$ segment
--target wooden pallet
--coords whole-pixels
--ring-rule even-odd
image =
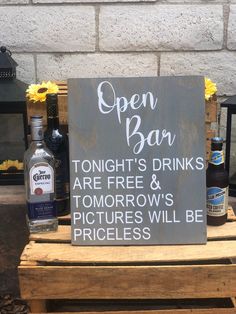
[[[60,225],[58,232],[52,233],[31,235],[30,242],[23,251],[19,268],[19,276],[21,296],[29,301],[32,313],[46,313],[46,300],[60,300],[64,302],[68,299],[79,300],[79,304],[73,309],[84,313],[82,305],[87,300],[92,307],[88,308],[89,314],[100,313],[114,314],[118,308],[120,314],[128,314],[137,313],[144,314],[193,313],[198,314],[236,313],[236,308],[232,301],[226,310],[224,301],[234,300],[236,293],[236,266],[235,262],[236,254],[236,221],[232,209],[229,213],[229,220],[224,226],[216,227],[208,227],[208,241],[206,245],[151,246],[86,247],[70,246],[70,225]],[[213,299],[221,300],[223,305],[216,306],[207,304],[201,308],[201,298],[208,302]],[[95,306],[96,302],[104,302],[101,308],[101,304]],[[107,301],[113,304],[113,308],[107,305]],[[132,310],[136,303],[136,309]],[[119,302],[123,302],[121,307]]]

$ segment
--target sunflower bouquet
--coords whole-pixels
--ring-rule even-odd
[[[45,82],[44,81],[40,84],[31,84],[26,91],[26,97],[31,101],[34,103],[37,102],[45,102],[46,98],[46,95],[52,93],[58,93],[59,89],[57,85],[57,84],[50,82],[51,81]]]
[[[30,123],[30,117],[34,115],[42,115],[43,117],[44,125],[46,122],[46,95],[50,93],[58,93],[59,89],[58,85],[50,81],[46,82],[47,81],[44,81],[40,84],[33,84],[29,85],[27,90],[26,91],[27,107],[28,123]]]

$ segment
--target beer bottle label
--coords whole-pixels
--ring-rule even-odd
[[[228,187],[224,188],[216,187],[211,187],[207,188],[207,215],[217,217],[225,215],[227,211],[228,207]]]
[[[219,151],[211,151],[211,154],[209,162],[210,163],[214,165],[219,165],[224,163],[224,154],[223,150]]]

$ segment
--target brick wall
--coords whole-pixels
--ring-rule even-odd
[[[128,0],[0,0],[0,44],[4,44],[13,51],[13,56],[19,64],[18,71],[18,77],[28,83],[52,79],[65,79],[69,77],[126,76],[201,74],[209,77],[217,83],[220,95],[233,95],[236,91],[236,0]]]

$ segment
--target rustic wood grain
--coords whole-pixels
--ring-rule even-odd
[[[211,138],[215,136],[215,131],[213,130],[207,130],[206,133],[206,138],[209,144],[210,144],[210,142]]]
[[[154,246],[96,246],[92,247],[84,246],[72,246],[67,243],[31,243],[25,247],[20,260],[27,261],[36,261],[42,263],[75,263],[79,264],[86,263],[90,264],[95,263],[107,264],[108,263],[151,263],[191,261],[217,260],[235,258],[236,256],[236,240],[229,241],[211,241],[204,245]]]
[[[208,161],[210,159],[211,145],[211,138],[215,136],[216,136],[216,132],[213,130],[207,129],[206,134],[206,160]],[[206,126],[209,127],[210,123],[206,123]]]
[[[234,297],[232,297],[231,300],[232,303],[235,308],[236,308],[236,298]]]
[[[28,303],[30,308],[30,312],[33,313],[40,313],[42,314],[47,312],[46,303],[46,301],[44,300],[28,300]]]
[[[228,221],[236,221],[236,217],[234,211],[232,207],[229,207],[228,210],[228,218],[227,216]]]
[[[109,311],[89,312],[73,312],[73,314],[176,314],[226,314],[234,314],[236,313],[236,309],[232,308],[213,308],[211,309],[189,309],[159,310],[149,310],[141,311],[143,310],[131,311]],[[50,314],[71,314],[71,312],[62,312],[58,313],[54,312],[55,313],[47,313]],[[44,314],[42,313],[35,313],[38,314]]]
[[[59,225],[58,227],[58,231],[56,232],[39,233],[31,234],[30,236],[30,240],[32,241],[46,243],[46,242],[51,243],[55,242],[58,243],[70,243],[71,241],[71,226],[69,225]]]
[[[194,265],[188,266],[129,266],[48,266],[27,267],[23,266],[19,267],[19,275],[21,290],[21,294],[24,299],[62,299],[138,299],[203,298],[217,298],[230,297],[236,295],[236,265],[210,265],[198,266]]]
[[[216,96],[215,98],[205,102],[205,121],[208,122],[216,122],[217,120],[217,101]]]
[[[236,239],[236,223],[232,222],[227,222],[227,223],[221,226],[216,226],[218,227],[212,226],[207,226],[207,236],[208,240],[212,240],[229,239]]]
[[[210,157],[211,145],[211,138],[217,135],[215,130],[212,130],[212,122],[217,122],[217,116],[218,108],[217,99],[218,98],[214,97],[209,101],[206,101],[205,104],[205,117],[206,135],[206,160],[208,161]]]

